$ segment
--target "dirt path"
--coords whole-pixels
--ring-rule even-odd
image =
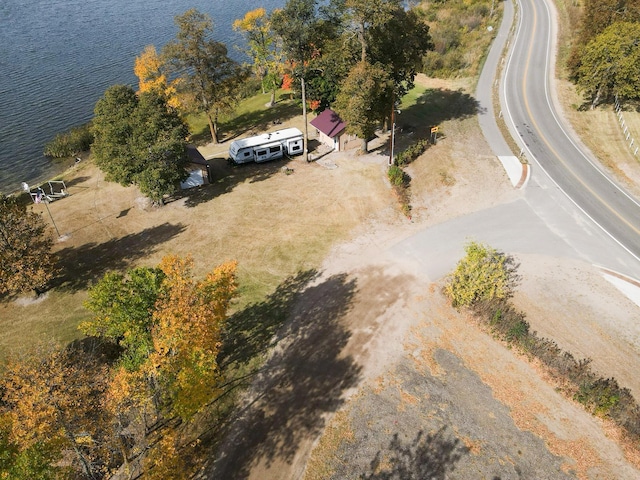
[[[372,222],[350,241],[337,247],[325,261],[321,275],[297,298],[296,307],[278,348],[269,361],[265,376],[258,380],[246,398],[250,403],[220,450],[225,453],[205,469],[204,478],[294,479],[395,478],[584,478],[589,479],[640,478],[639,462],[632,451],[627,459],[609,427],[560,395],[535,367],[484,333],[472,320],[450,308],[440,293],[441,284],[416,275],[411,265],[391,261],[388,248],[417,230],[517,198],[498,162],[491,157],[483,140],[450,129],[448,142],[411,167],[415,189],[413,222]],[[619,322],[638,315],[638,308],[605,280],[593,266],[563,259],[531,255],[518,257],[525,278],[514,301],[528,313],[532,328],[578,356],[591,356],[597,369],[635,390],[639,388],[635,374],[640,366],[638,339],[619,327]]]

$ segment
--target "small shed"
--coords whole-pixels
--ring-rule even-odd
[[[357,148],[359,144],[357,137],[346,133],[346,124],[337,113],[328,108],[323,111],[309,123],[316,128],[319,141],[336,151],[343,151],[352,148]]]
[[[211,170],[209,163],[198,150],[194,145],[187,145],[187,153],[189,162],[186,168],[190,176],[185,181],[181,182],[181,188],[184,189],[192,188],[200,185],[212,183]]]

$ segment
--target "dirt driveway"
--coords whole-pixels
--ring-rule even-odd
[[[450,308],[440,292],[442,280],[417,275],[414,266],[389,255],[392,246],[423,228],[519,198],[482,139],[456,131],[451,125],[448,140],[410,168],[415,188],[413,222],[373,222],[329,255],[319,276],[298,296],[295,309],[265,372],[246,397],[247,405],[220,451],[203,472],[203,478],[299,479],[354,478],[380,479],[467,478],[481,479],[640,478],[638,452],[621,448],[610,425],[584,412],[581,406],[560,396],[539,368],[487,335],[472,319]],[[602,373],[637,391],[638,345],[614,325],[639,317],[638,307],[608,283],[594,266],[571,259],[526,255],[518,257],[524,279],[515,300],[527,313],[533,328],[579,357],[589,355]]]

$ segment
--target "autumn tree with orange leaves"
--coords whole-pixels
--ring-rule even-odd
[[[185,259],[174,256],[164,257],[159,267],[166,275],[165,282],[166,293],[157,301],[152,332],[154,349],[146,366],[146,370],[157,376],[173,412],[184,418],[189,418],[219,393],[222,375],[216,359],[222,344],[221,336],[228,309],[236,291],[236,262],[229,262],[218,266],[201,281],[193,281],[192,274],[193,261],[190,257]]]
[[[106,367],[93,356],[79,349],[63,348],[53,345],[47,345],[27,354],[9,359],[0,384],[0,418],[7,434],[7,439],[14,448],[16,456],[27,453],[27,460],[33,462],[33,455],[40,455],[40,460],[46,460],[51,470],[61,473],[63,469],[60,465],[67,465],[85,478],[101,478],[114,461],[119,463],[111,448],[109,422],[100,406],[106,386]]]
[[[139,56],[135,57],[134,70],[134,74],[138,77],[139,83],[139,93],[143,93],[151,91],[162,93],[167,100],[167,104],[173,108],[179,108],[181,103],[178,97],[177,90],[179,78],[169,83],[163,69],[164,63],[153,45],[148,45]]]
[[[195,280],[192,271],[194,262],[191,257],[166,256],[158,267],[133,269],[125,275],[108,274],[92,291],[90,303],[95,319],[82,325],[83,332],[100,339],[96,345],[103,347],[113,343],[118,360],[112,353],[108,364],[94,350],[71,346],[64,349],[55,345],[40,347],[34,352],[9,359],[0,381],[0,478],[30,479],[35,478],[104,478],[120,467],[126,472],[132,461],[140,462],[151,478],[189,478],[191,466],[185,459],[191,450],[183,442],[178,426],[220,397],[225,387],[218,357],[228,310],[236,294],[236,262],[227,262],[215,268],[202,280]]]
[[[235,296],[236,285],[236,262],[225,263],[216,268],[201,281],[194,280],[192,273],[193,259],[167,255],[156,269],[142,268],[134,269],[123,275],[109,273],[92,289],[87,307],[95,313],[94,319],[81,325],[83,332],[118,344],[123,351],[116,371],[112,375],[108,395],[108,404],[113,412],[120,412],[148,405],[185,418],[189,418],[216,395],[222,375],[217,363],[217,355],[222,343],[221,335],[230,303]]]

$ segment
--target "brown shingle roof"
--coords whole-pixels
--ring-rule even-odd
[[[332,138],[337,136],[346,128],[346,124],[342,120],[337,113],[328,108],[323,111],[314,119],[310,123],[322,133]]]

